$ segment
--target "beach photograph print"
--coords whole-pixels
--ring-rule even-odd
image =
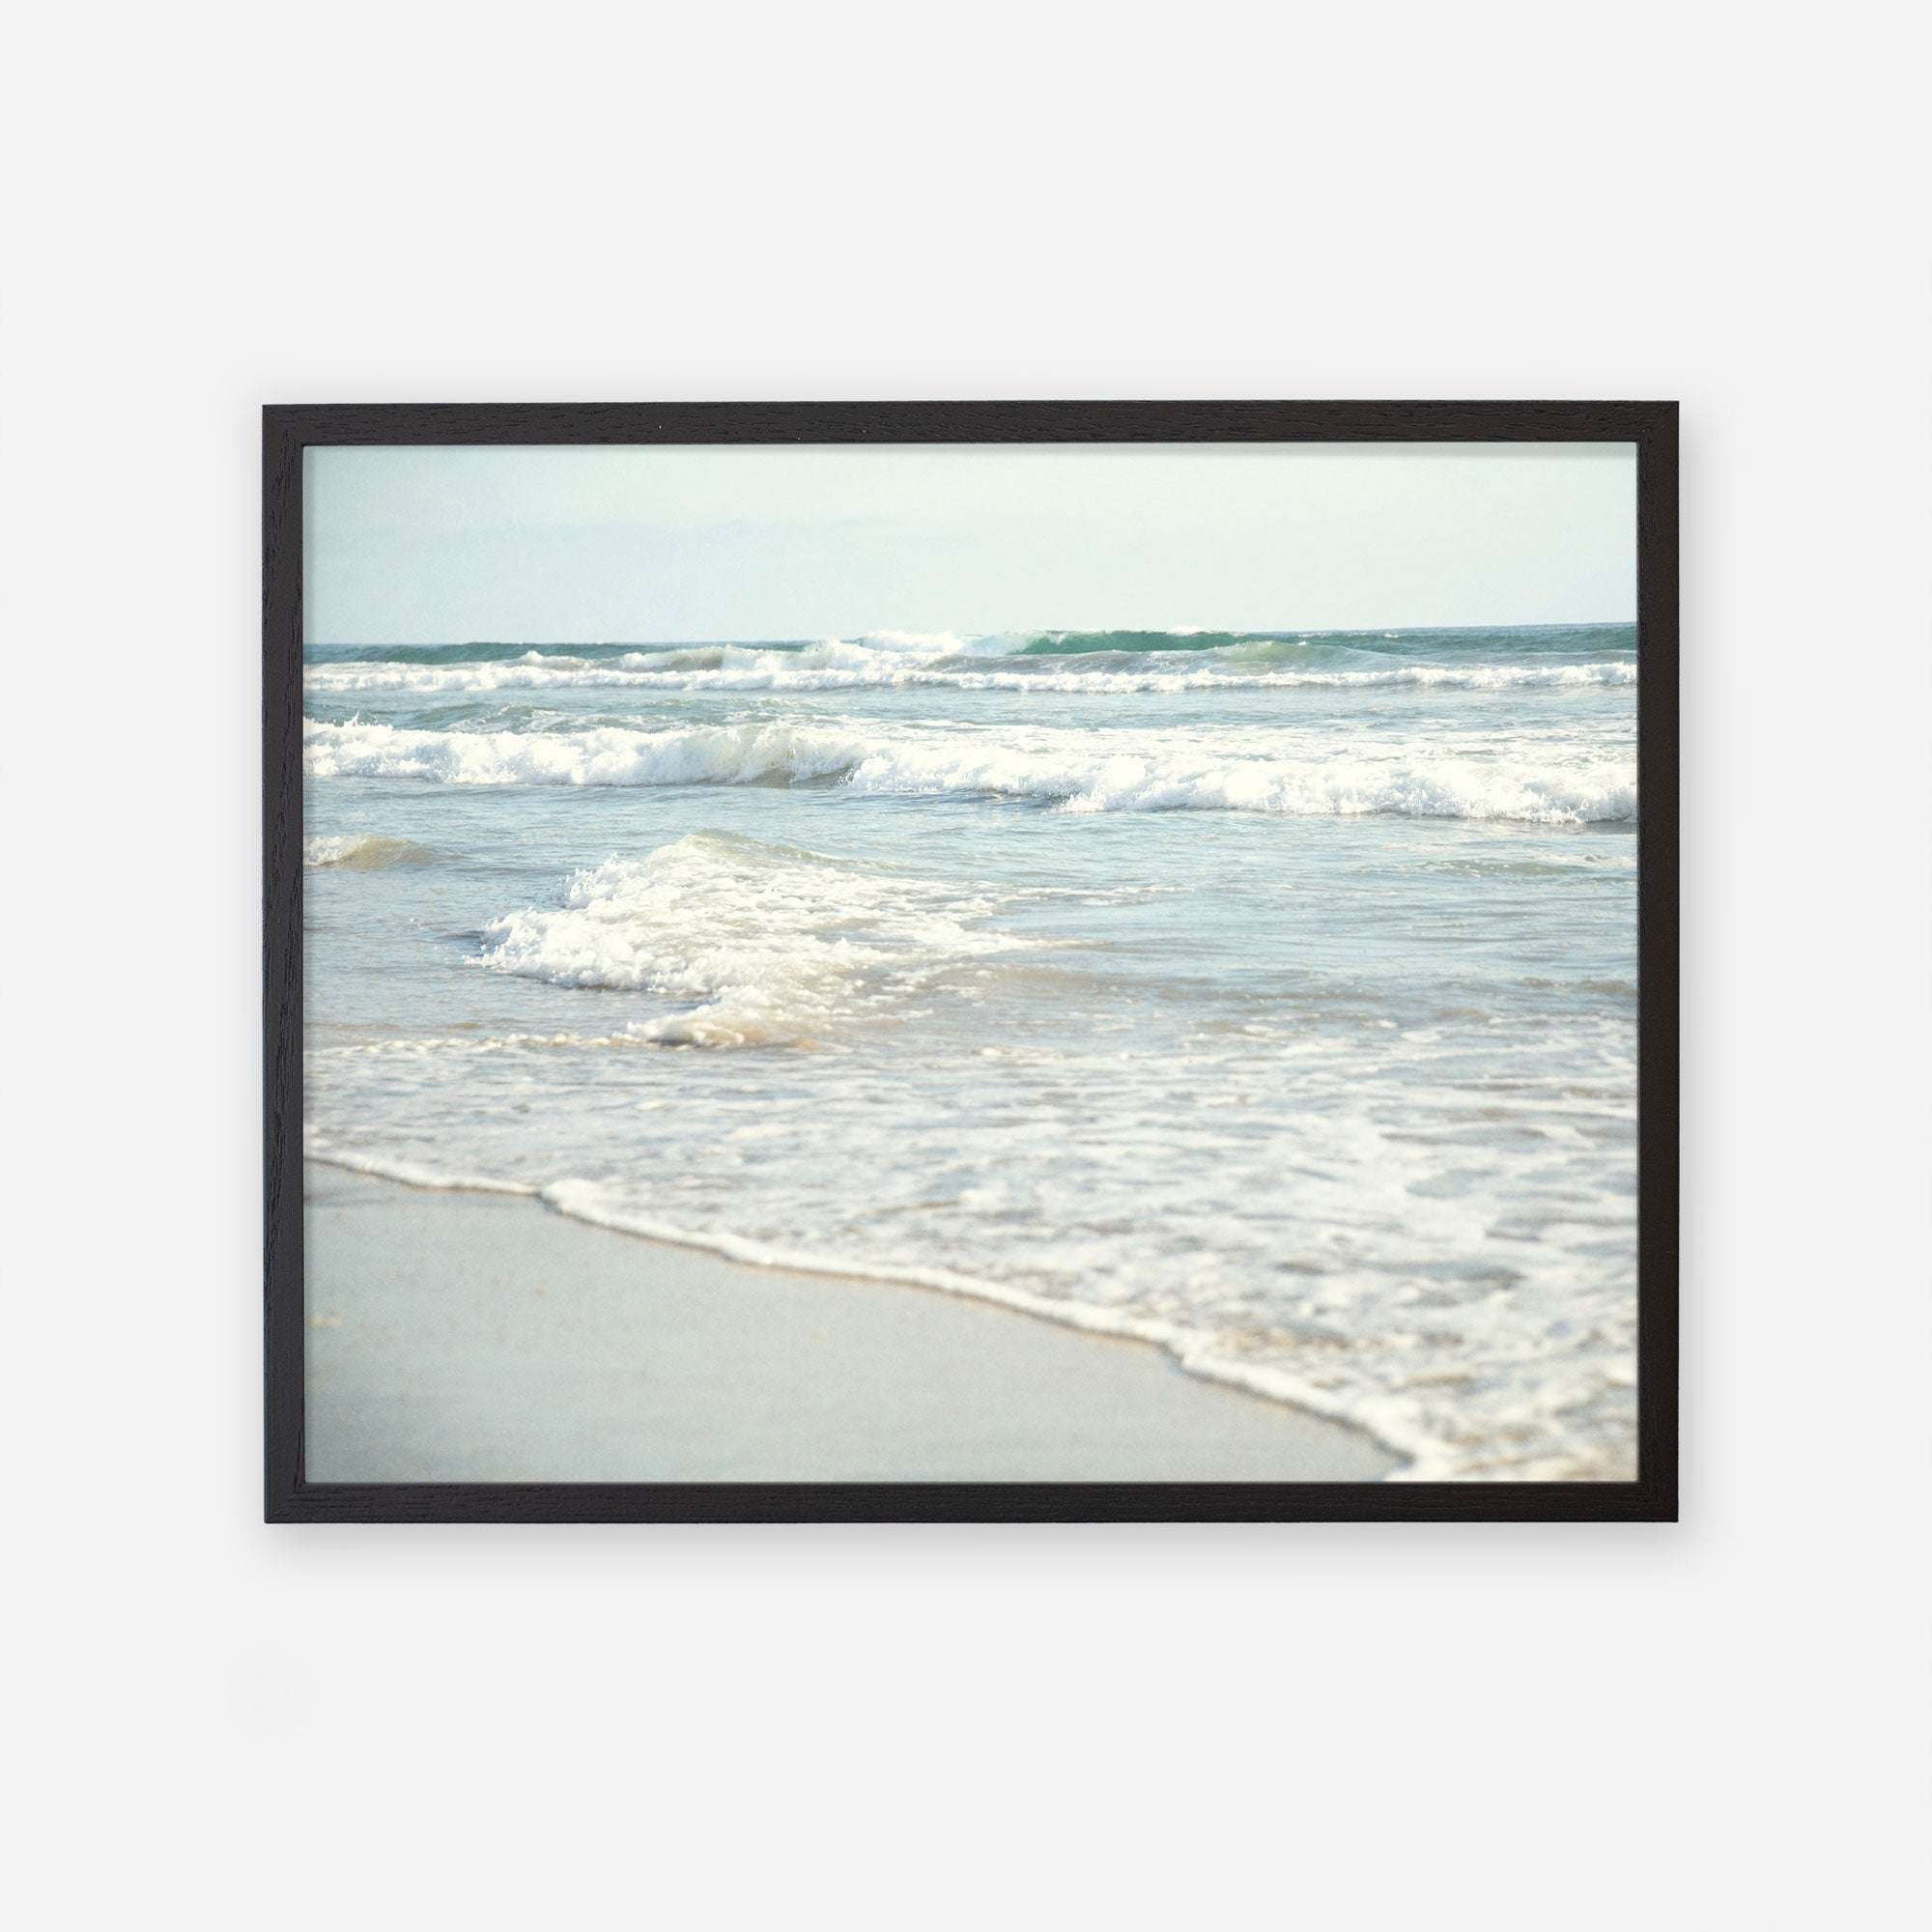
[[[1637,458],[1633,442],[1162,442],[307,445],[301,455],[302,1462],[313,1484],[1630,1484],[1637,1477]]]

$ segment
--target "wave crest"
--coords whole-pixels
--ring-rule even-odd
[[[708,726],[646,731],[613,726],[565,732],[437,732],[356,722],[343,724],[306,721],[304,726],[304,771],[312,777],[416,778],[456,784],[494,785],[536,784],[646,786],[699,783],[790,782],[847,772],[864,754],[864,744],[849,733],[788,724]]]
[[[303,868],[364,870],[428,864],[435,856],[429,849],[407,839],[371,835],[309,836],[303,842]]]

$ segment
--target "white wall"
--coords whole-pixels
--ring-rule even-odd
[[[492,6],[43,10],[14,24],[6,113],[4,611],[10,1113],[6,1385],[17,1841],[0,1885],[24,1927],[869,1927],[1873,1928],[1906,1923],[1907,1838],[1923,1831],[1922,1512],[1926,1467],[1926,320],[1920,102],[1889,10],[1844,5],[1797,28],[1693,8],[1325,10],[722,12]],[[263,400],[1189,395],[1681,397],[1685,403],[1686,1508],[1683,1527],[270,1531],[257,1522],[256,413]]]

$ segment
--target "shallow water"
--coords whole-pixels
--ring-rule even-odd
[[[567,1212],[723,1247],[973,1289],[1070,1321],[1160,1339],[1190,1367],[1360,1422],[1432,1476],[1628,1477],[1634,1464],[1635,652],[1629,627],[1363,636],[1133,634],[870,639],[785,645],[367,647],[309,652],[306,739],[308,1113],[311,1151],[396,1174],[539,1188]]]

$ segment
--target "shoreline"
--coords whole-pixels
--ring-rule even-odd
[[[311,1481],[1374,1481],[1402,1469],[1403,1459],[1353,1426],[1188,1373],[1154,1343],[1070,1326],[1004,1304],[932,1287],[749,1262],[555,1212],[528,1192],[435,1189],[309,1157],[303,1162],[307,1248],[307,1473]]]

